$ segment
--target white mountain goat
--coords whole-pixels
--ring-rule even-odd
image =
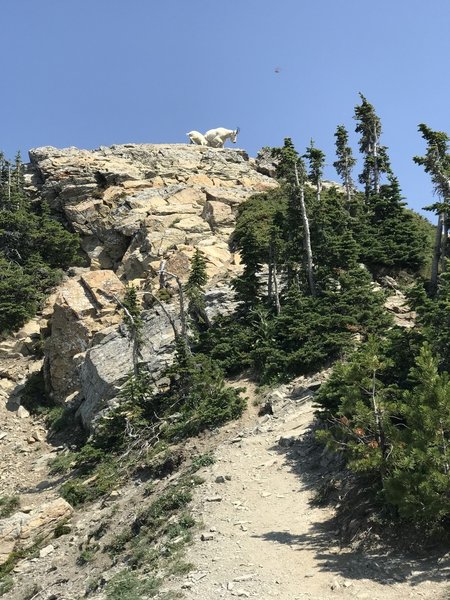
[[[235,130],[231,130],[223,128],[212,129],[206,132],[204,136],[206,139],[208,146],[218,148],[222,148],[226,140],[229,139],[232,143],[236,143],[237,137],[240,131],[239,126]]]
[[[197,131],[193,130],[194,131],[191,131],[186,134],[189,138],[191,143],[203,146],[207,146],[209,144],[208,143],[204,135]]]

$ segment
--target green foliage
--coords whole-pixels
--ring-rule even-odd
[[[154,573],[163,574],[182,574],[188,572],[193,566],[183,560],[183,546],[191,540],[195,522],[187,508],[192,499],[192,488],[202,482],[194,476],[183,476],[176,485],[168,486],[160,496],[150,504],[142,509],[133,522],[118,534],[112,541],[106,549],[113,558],[126,551],[128,564],[134,569],[145,567],[146,573],[150,575]]]
[[[66,474],[72,470],[76,465],[76,453],[72,452],[63,452],[54,458],[49,460],[49,470],[50,474],[55,475],[62,475]]]
[[[223,372],[216,362],[206,355],[186,353],[183,348],[179,347],[176,360],[167,373],[171,380],[170,390],[166,393],[159,396],[157,400],[164,413],[178,411],[182,414],[180,421],[172,425],[167,429],[165,434],[168,439],[195,435],[204,430],[216,427],[228,421],[239,417],[243,411],[245,403],[238,390],[226,386],[223,377]]]
[[[192,468],[193,470],[197,470],[203,467],[209,466],[215,463],[216,460],[214,456],[210,453],[206,453],[206,454],[199,455],[195,457],[192,461]]]
[[[14,584],[14,581],[12,577],[8,574],[7,574],[3,576],[0,576],[0,596],[2,596],[9,592],[13,588]]]
[[[386,500],[398,507],[401,516],[423,523],[430,527],[436,526],[450,517],[449,497],[450,493],[450,378],[447,372],[439,373],[437,360],[428,345],[424,344],[417,359],[415,367],[411,368],[410,377],[413,382],[413,388],[404,393],[402,415],[407,425],[402,431],[401,441],[390,476],[385,485]]]
[[[79,263],[79,237],[69,232],[58,222],[51,217],[47,205],[42,201],[31,203],[23,192],[22,167],[19,156],[14,167],[6,166],[11,169],[11,177],[0,178],[0,333],[13,331],[23,325],[37,310],[48,291],[61,280],[61,269],[66,269],[71,265]],[[0,156],[0,171],[5,168],[5,161]],[[11,178],[12,184],[8,185]]]
[[[205,300],[204,296],[205,290],[205,286],[208,280],[206,269],[207,265],[207,260],[197,247],[191,261],[191,269],[188,280],[185,287],[188,300],[188,313],[191,318],[193,326],[199,331],[207,329],[209,325],[209,320],[206,311]]]
[[[336,140],[336,155],[337,159],[333,164],[346,189],[347,204],[351,201],[351,197],[354,190],[354,183],[352,177],[352,171],[357,162],[353,155],[351,147],[348,144],[348,132],[344,125],[339,125],[336,130],[335,134]]]
[[[439,371],[439,361],[420,332],[393,329],[387,337],[378,341],[372,339],[355,353],[349,362],[337,364],[332,376],[316,396],[325,426],[317,436],[331,448],[341,453],[346,459],[350,468],[378,482],[380,499],[402,518],[433,531],[444,526],[450,517],[449,493],[450,437],[450,377],[446,371]]]
[[[415,290],[411,292],[410,297],[414,307],[417,311],[418,317],[418,322],[421,326],[425,336],[432,348],[435,355],[439,357],[440,363],[440,369],[450,372],[450,273],[446,272],[440,276],[438,283],[438,288],[436,294],[432,297],[428,297],[423,286],[418,285]]]
[[[387,154],[387,147],[380,145],[380,139],[382,131],[381,121],[377,115],[373,106],[367,100],[364,95],[360,93],[361,104],[355,107],[354,119],[357,121],[355,131],[360,134],[359,145],[360,150],[364,157],[364,165],[363,170],[359,177],[359,181],[364,185],[365,195],[367,199],[373,194],[379,194],[380,180],[382,174],[392,175],[389,158]]]
[[[412,212],[405,209],[398,181],[392,175],[389,184],[381,186],[379,194],[372,194],[367,198],[367,202],[359,215],[359,226],[355,231],[355,236],[361,249],[360,258],[373,272],[386,271],[396,272],[402,269],[418,272],[424,264],[431,249],[429,237],[423,224]]]
[[[81,475],[67,481],[61,486],[60,491],[61,496],[74,507],[92,501],[109,493],[116,487],[119,481],[118,465],[111,457],[107,456],[100,450],[95,448],[87,443],[75,457],[74,466]]]
[[[157,594],[160,583],[157,579],[150,577],[140,578],[135,572],[125,569],[117,573],[114,576],[107,584],[105,593],[108,600],[142,600],[143,597],[152,597]]]
[[[20,500],[18,496],[0,496],[0,518],[5,518],[10,516],[19,508],[20,504]]]
[[[324,166],[325,166],[325,154],[319,149],[314,146],[314,142],[311,138],[310,145],[303,156],[307,161],[309,166],[309,170],[308,175],[310,181],[317,187],[318,191],[320,191],[320,183],[322,179]]]

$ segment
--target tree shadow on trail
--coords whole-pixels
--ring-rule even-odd
[[[316,511],[327,505],[335,510],[330,518],[323,520],[323,512],[319,520],[311,523],[308,531],[297,534],[291,531],[269,531],[258,537],[271,542],[290,546],[295,552],[307,548],[314,550],[320,571],[329,571],[331,576],[339,575],[348,580],[359,580],[368,579],[387,586],[402,582],[414,586],[427,581],[444,583],[450,581],[450,558],[449,545],[435,542],[420,546],[411,547],[409,542],[415,538],[402,524],[384,521],[373,516],[377,509],[373,500],[374,490],[367,488],[362,491],[356,486],[345,488],[339,480],[349,479],[349,473],[338,459],[326,451],[315,440],[313,428],[309,428],[306,433],[295,439],[281,440],[283,444],[272,447],[271,451],[283,456],[286,464],[298,477],[304,490],[311,494],[311,511]]]

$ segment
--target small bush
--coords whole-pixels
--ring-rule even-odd
[[[10,516],[19,508],[20,504],[20,500],[18,496],[4,496],[0,498],[0,518],[5,518]]]
[[[7,593],[12,589],[14,584],[13,579],[10,575],[5,575],[1,577],[0,578],[0,596],[2,596]]]
[[[76,562],[80,566],[82,566],[92,561],[95,555],[99,548],[100,547],[96,544],[94,545],[90,545],[85,548],[81,551],[79,556]]]
[[[54,533],[54,537],[57,538],[67,534],[71,533],[72,529],[68,524],[67,526],[67,521],[61,521],[55,528]]]
[[[144,580],[139,579],[135,572],[124,570],[115,575],[108,583],[106,589],[106,598],[109,600],[142,600],[143,596],[147,596],[151,597],[156,595],[160,583],[156,578],[148,577]]]
[[[202,467],[210,466],[216,462],[216,460],[213,454],[209,453],[204,453],[206,454],[199,455],[195,457],[192,461],[192,468],[194,471],[199,469]]]
[[[51,475],[65,474],[75,467],[76,463],[76,454],[72,452],[64,452],[49,461],[49,471]]]

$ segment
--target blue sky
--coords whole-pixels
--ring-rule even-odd
[[[392,164],[410,206],[418,209],[434,200],[428,176],[412,162],[412,155],[424,153],[424,145],[416,126],[425,121],[431,128],[450,132],[450,35],[450,1],[444,0],[218,0],[7,0],[2,4],[1,53],[3,61],[0,101],[0,148],[11,158],[19,148],[26,159],[28,148],[41,146],[94,148],[115,143],[184,143],[189,129],[203,131],[216,126],[242,127],[238,145],[254,156],[263,145],[280,146],[286,136],[292,137],[301,154],[311,138],[327,155],[326,177],[334,180],[334,131],[341,122],[349,128],[354,152],[358,153],[353,114],[360,90],[374,106],[383,123],[383,143],[388,146]]]

